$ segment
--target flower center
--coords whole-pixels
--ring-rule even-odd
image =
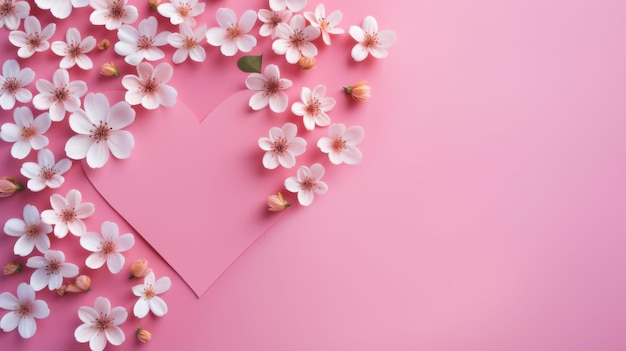
[[[184,18],[188,16],[192,10],[190,5],[188,3],[184,3],[179,5],[176,10],[179,15]]]
[[[53,275],[59,273],[60,269],[60,264],[55,260],[51,261],[50,260],[46,266],[45,265],[45,270],[48,275]]]
[[[319,25],[322,31],[327,31],[330,29],[330,25],[329,21],[325,18],[321,18],[318,20],[319,24]]]
[[[188,50],[193,48],[197,46],[198,44],[197,40],[195,38],[191,37],[185,37],[184,41],[183,42],[183,48],[188,49]]]
[[[272,16],[267,23],[269,24],[270,28],[274,28],[278,26],[279,23],[282,23],[280,16],[280,14],[278,11],[274,11],[272,14]]]
[[[339,152],[345,149],[347,141],[340,137],[335,138],[332,145],[333,150]]]
[[[59,216],[61,221],[65,223],[71,223],[75,221],[77,217],[77,215],[74,209],[75,208],[67,208],[63,210],[62,210],[60,215]]]
[[[93,327],[99,331],[102,332],[108,329],[113,325],[113,321],[112,318],[108,317],[108,316],[101,313],[99,318],[96,319],[93,323]]]
[[[102,254],[106,256],[113,252],[115,252],[116,246],[114,242],[110,241],[103,241],[105,242],[101,242],[101,245],[100,250]]]
[[[16,314],[20,317],[25,317],[30,315],[32,311],[32,306],[30,302],[20,302],[20,303],[13,312]]]
[[[300,30],[296,30],[289,38],[289,42],[291,47],[298,48],[302,47],[306,42],[306,39],[303,32]]]
[[[300,182],[300,186],[302,190],[308,191],[313,189],[315,185],[316,181],[316,179],[311,177],[307,177],[302,181]]]
[[[71,43],[70,45],[69,43],[65,50],[66,55],[69,55],[70,57],[75,58],[83,54],[84,52],[84,48],[79,44],[81,43]]]
[[[264,83],[264,88],[265,94],[266,96],[270,96],[276,94],[280,89],[280,82],[275,78],[271,78]]]
[[[2,86],[2,90],[6,91],[12,94],[14,94],[20,87],[20,81],[15,77],[10,77],[6,78]]]
[[[140,50],[144,50],[148,49],[153,46],[154,40],[144,35],[139,38],[136,45],[139,51]]]
[[[31,239],[33,239],[38,236],[38,235],[40,232],[40,226],[37,224],[30,224],[26,226],[24,231],[26,236]]]
[[[96,143],[107,141],[110,136],[112,129],[113,128],[109,127],[107,122],[102,122],[102,120],[98,126],[94,124],[91,125],[95,128],[91,130],[90,131],[90,138],[94,138]]]
[[[319,99],[313,98],[306,107],[306,112],[308,115],[315,116],[319,115],[321,108],[320,110],[321,103]]]
[[[118,0],[109,5],[108,9],[109,11],[106,17],[117,19],[123,18],[126,14],[125,9],[121,1],[122,0]]]
[[[1,4],[0,5],[0,16],[2,17],[10,15],[15,13],[15,7],[12,0],[6,0]]]
[[[43,37],[37,32],[35,33],[30,33],[27,37],[26,39],[28,47],[32,50],[34,50],[39,47],[43,39]]]
[[[150,299],[157,295],[156,294],[151,284],[145,288],[144,289],[144,294],[146,299]]]
[[[226,30],[226,37],[230,40],[234,40],[241,36],[241,31],[238,25],[233,25]]]
[[[70,93],[66,86],[65,86],[55,89],[52,93],[55,101],[59,102],[63,102],[67,100],[69,97]]]
[[[34,128],[32,127],[23,127],[21,131],[21,137],[24,139],[28,140],[32,138],[32,137],[36,135],[36,132]]]
[[[158,90],[159,85],[157,81],[154,77],[150,77],[142,82],[141,91],[145,94],[153,94],[157,92]]]
[[[366,34],[365,38],[362,44],[368,48],[374,48],[378,47],[379,43],[379,42],[378,38],[376,34]]]
[[[43,167],[40,169],[39,176],[42,180],[46,181],[50,180],[53,176],[57,174],[58,172],[54,167],[46,166],[48,167]]]
[[[279,137],[274,143],[272,147],[272,151],[277,154],[281,155],[285,152],[286,152],[288,148],[288,144],[286,138],[282,137]]]

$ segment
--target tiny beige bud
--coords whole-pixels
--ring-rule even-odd
[[[120,74],[115,65],[113,62],[108,62],[101,65],[100,74],[107,76],[112,76],[119,77]]]
[[[4,177],[0,177],[0,197],[7,197],[12,195],[16,192],[24,189],[24,187],[18,183],[15,179],[15,178],[7,176],[2,176]]]
[[[13,275],[18,273],[21,272],[22,268],[22,264],[15,262],[8,262],[3,268],[3,274],[6,275]]]
[[[305,70],[310,70],[314,68],[316,63],[316,61],[315,57],[308,57],[302,56],[298,61],[298,63],[301,68]]]
[[[138,329],[137,327],[136,333],[137,337],[140,342],[145,343],[151,340],[152,335],[151,332],[140,327]]]
[[[103,39],[97,44],[97,48],[102,51],[107,49],[110,45],[110,41],[107,39]]]
[[[131,274],[129,278],[129,279],[136,278],[141,278],[146,276],[150,271],[150,269],[148,265],[148,261],[144,258],[139,258],[141,259],[137,259],[131,264],[130,269]]]

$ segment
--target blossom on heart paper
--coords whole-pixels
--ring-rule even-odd
[[[159,105],[168,106],[172,106],[176,104],[177,92],[173,87],[166,84],[171,78],[173,74],[173,69],[171,65],[165,62],[160,63],[155,67],[146,62],[142,62],[137,67],[138,75],[125,75],[122,80],[122,85],[128,90],[125,95],[125,100],[131,105],[136,105],[140,104],[147,109],[156,109]]]
[[[118,29],[121,25],[134,23],[138,18],[138,12],[137,7],[128,4],[128,0],[91,0],[90,5],[94,10],[90,15],[89,19],[92,24],[97,25],[104,25],[107,30],[111,30]]]
[[[57,188],[61,186],[65,179],[62,175],[71,168],[71,160],[64,158],[56,162],[53,153],[48,149],[45,148],[38,151],[38,162],[25,162],[20,169],[21,174],[30,179],[27,183],[28,189],[34,192],[40,191],[47,187],[52,188]]]
[[[252,10],[248,10],[244,12],[238,22],[235,12],[231,9],[227,8],[218,8],[216,15],[219,26],[207,29],[206,36],[208,43],[214,46],[220,46],[221,53],[226,56],[234,56],[238,51],[249,52],[256,46],[257,42],[256,38],[248,33],[255,24],[257,16],[256,12]]]
[[[24,187],[15,180],[15,178],[8,176],[4,176],[0,177],[0,197],[8,197],[12,195],[18,191],[20,191],[24,189]]]
[[[96,298],[93,308],[89,306],[81,306],[78,311],[78,316],[82,323],[75,329],[74,336],[79,343],[89,343],[89,346],[92,351],[102,351],[106,347],[107,343],[117,346],[121,345],[125,340],[125,336],[123,331],[120,327],[127,319],[128,313],[124,307],[118,306],[111,308],[111,302],[106,298],[101,296]]]
[[[0,0],[0,28],[5,27],[9,30],[14,30],[18,28],[22,19],[26,18],[30,12],[30,6],[27,1],[5,0]]]
[[[255,110],[260,110],[269,105],[271,110],[278,113],[283,112],[287,109],[288,103],[288,97],[284,90],[292,86],[292,81],[284,78],[280,78],[280,71],[278,66],[274,64],[270,64],[265,67],[263,74],[257,73],[252,73],[246,78],[245,83],[248,89],[258,91],[249,99],[249,106]]]
[[[316,125],[322,127],[330,125],[330,118],[327,113],[335,106],[336,102],[334,98],[325,96],[326,90],[326,86],[319,84],[312,90],[306,87],[303,87],[300,95],[302,102],[296,102],[293,104],[291,109],[294,114],[298,116],[302,116],[304,125],[307,130],[313,130]]]
[[[185,23],[179,25],[180,33],[171,33],[168,37],[168,43],[173,47],[177,49],[172,58],[172,63],[179,64],[187,60],[188,57],[195,62],[204,62],[206,58],[206,51],[201,45],[204,41],[207,30],[206,23],[194,29]]]
[[[142,60],[155,61],[164,58],[165,54],[159,47],[167,44],[167,39],[170,34],[168,31],[157,33],[158,21],[153,15],[140,22],[137,29],[130,25],[121,25],[118,29],[118,37],[119,41],[113,46],[116,53],[124,57],[125,62],[136,67]]]
[[[269,0],[269,4],[271,9],[275,11],[279,11],[281,10],[288,9],[294,12],[297,12],[303,9],[306,5],[307,1],[305,0]]]
[[[141,318],[145,317],[149,311],[160,317],[165,315],[168,310],[167,306],[164,300],[157,295],[163,294],[165,292],[171,287],[171,281],[169,277],[164,276],[155,281],[155,273],[151,271],[144,277],[144,284],[135,285],[131,288],[134,295],[139,297],[134,306],[133,312],[136,317]]]
[[[348,128],[343,124],[334,124],[329,127],[329,136],[320,138],[318,141],[317,145],[323,153],[327,153],[331,162],[336,165],[343,163],[354,165],[360,163],[362,157],[362,153],[356,146],[364,138],[364,129],[360,126],[353,126]]]
[[[50,202],[52,209],[44,210],[41,215],[43,222],[54,225],[54,232],[55,236],[62,238],[66,236],[68,231],[77,236],[82,236],[86,231],[86,226],[83,220],[91,216],[95,211],[94,205],[90,202],[82,202],[82,194],[77,189],[70,189],[65,197],[58,194],[51,195]]]
[[[387,49],[395,43],[396,39],[396,33],[391,30],[385,30],[379,31],[377,22],[375,18],[371,16],[367,16],[363,21],[362,27],[354,26],[350,27],[349,32],[353,39],[357,41],[357,43],[351,51],[351,55],[356,62],[365,60],[370,54],[376,58],[385,58],[388,54]]]
[[[68,17],[71,13],[74,8],[78,8],[85,7],[89,5],[89,0],[35,0],[36,5],[41,9],[46,10],[50,10],[53,16],[60,19],[64,19]]]
[[[19,335],[23,338],[27,339],[33,336],[36,331],[36,323],[35,319],[42,319],[48,317],[50,313],[49,307],[45,301],[36,299],[36,293],[32,286],[26,283],[19,283],[17,290],[17,297],[7,291],[0,294],[0,308],[11,311],[4,315],[0,321],[0,328],[5,332],[9,332],[17,328]]]
[[[50,46],[49,40],[56,31],[56,24],[52,23],[45,26],[42,31],[40,21],[34,16],[28,16],[24,21],[24,31],[14,30],[9,33],[9,40],[14,46],[18,47],[17,55],[21,58],[29,58],[36,52],[42,52],[48,50]]]
[[[78,160],[86,158],[87,164],[92,168],[101,168],[107,163],[110,154],[119,159],[125,159],[129,157],[134,146],[134,139],[131,133],[123,129],[131,124],[135,118],[135,112],[126,101],[121,101],[110,107],[108,98],[103,93],[88,93],[84,100],[84,110],[80,109],[70,115],[69,122],[71,129],[78,134],[73,136],[66,142],[65,150],[68,157]]]
[[[16,100],[23,103],[29,103],[32,99],[32,94],[26,87],[35,79],[35,72],[30,68],[20,69],[19,63],[13,59],[9,59],[2,64],[2,75],[0,75],[0,107],[5,110],[10,110],[15,106]]]
[[[39,93],[33,97],[33,104],[36,109],[41,110],[49,110],[51,120],[57,122],[62,121],[65,117],[66,112],[74,112],[80,108],[80,99],[87,91],[87,83],[81,80],[71,81],[67,70],[59,68],[54,72],[52,82],[42,79],[36,80],[36,86]]]
[[[288,24],[292,16],[292,11],[285,9],[278,11],[274,11],[265,9],[261,9],[258,13],[258,19],[263,23],[259,29],[259,35],[266,37],[270,37],[273,39],[277,37],[277,28],[279,23]]]
[[[92,253],[87,258],[85,262],[86,266],[93,269],[97,269],[103,266],[106,262],[107,266],[111,273],[115,274],[120,272],[125,262],[122,252],[128,251],[135,243],[134,237],[131,233],[119,234],[119,228],[117,224],[106,220],[101,227],[101,233],[92,232],[88,232],[81,236],[80,241],[81,246]]]
[[[14,143],[11,149],[11,155],[17,159],[23,159],[29,154],[31,150],[39,150],[48,145],[49,141],[47,137],[43,135],[51,127],[51,120],[48,113],[43,113],[34,118],[31,110],[26,105],[15,109],[13,115],[16,123],[4,123],[0,128],[0,139],[5,141]]]
[[[321,31],[322,39],[326,45],[331,45],[331,41],[330,34],[343,34],[345,31],[337,26],[343,17],[342,11],[337,10],[333,11],[327,17],[325,13],[325,8],[323,4],[318,4],[314,12],[309,11],[303,13],[304,17],[310,22],[312,26],[317,28]]]
[[[172,0],[168,3],[163,3],[157,6],[157,11],[163,16],[170,19],[171,24],[176,25],[184,23],[192,27],[196,26],[196,21],[194,17],[201,15],[205,9],[205,3],[197,0]]]
[[[277,127],[272,127],[269,132],[269,137],[263,137],[259,138],[258,143],[260,148],[265,151],[262,162],[265,168],[270,169],[275,169],[280,165],[286,168],[292,168],[296,163],[296,157],[302,155],[306,149],[306,139],[297,136],[297,125],[287,122],[281,128]]]
[[[96,47],[96,39],[92,36],[88,36],[81,40],[81,35],[78,29],[72,27],[67,30],[66,35],[66,41],[56,41],[51,44],[51,50],[57,55],[62,57],[58,67],[65,69],[68,69],[76,65],[82,69],[87,70],[91,69],[93,66],[93,61],[86,55]]]
[[[52,226],[42,221],[39,211],[35,205],[26,204],[23,210],[23,218],[12,218],[7,221],[4,226],[4,232],[10,236],[19,237],[14,246],[14,254],[21,256],[26,256],[32,253],[33,249],[36,247],[38,251],[42,253],[47,251],[50,247],[50,241],[48,234],[52,232]]]
[[[289,25],[282,23],[278,24],[276,29],[277,37],[273,43],[272,48],[274,52],[279,55],[285,55],[287,62],[294,64],[302,57],[315,57],[318,53],[318,48],[311,42],[320,36],[320,30],[311,25],[306,25],[306,19],[301,15],[294,15],[291,19]]]
[[[62,251],[54,250],[48,250],[41,256],[33,256],[28,259],[26,265],[27,267],[35,269],[30,278],[30,284],[37,292],[47,286],[51,291],[60,288],[63,283],[63,278],[72,278],[78,275],[79,271],[78,266],[72,263],[65,262],[65,255]]]
[[[300,204],[304,206],[308,206],[313,202],[315,193],[321,195],[326,193],[328,189],[327,184],[321,180],[325,172],[325,168],[319,163],[315,163],[309,167],[305,166],[301,166],[297,171],[297,175],[295,176],[289,177],[285,180],[284,185],[287,190],[291,192],[297,193],[297,197]]]

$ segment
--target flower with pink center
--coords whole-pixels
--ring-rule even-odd
[[[35,0],[36,5],[41,9],[46,10],[50,10],[53,16],[60,19],[68,18],[74,8],[80,8],[85,7],[89,5],[89,0]]]
[[[173,69],[170,64],[163,62],[154,67],[150,64],[146,62],[142,62],[137,67],[138,76],[130,74],[123,77],[122,81],[122,85],[128,90],[125,95],[125,100],[131,105],[136,105],[140,104],[147,109],[156,109],[159,105],[168,106],[172,106],[176,104],[177,92],[174,88],[166,84],[171,78],[173,74]]]
[[[306,5],[307,1],[305,0],[269,0],[269,4],[271,9],[275,11],[279,11],[281,10],[288,9],[294,12],[297,12],[303,9]]]
[[[5,27],[9,30],[14,30],[18,28],[22,19],[26,18],[30,12],[30,6],[27,1],[5,0],[0,0],[0,28]]]
[[[30,278],[30,284],[37,292],[48,286],[49,290],[54,290],[59,288],[62,286],[64,278],[72,278],[77,276],[79,272],[78,266],[72,263],[65,262],[65,255],[62,251],[54,250],[48,250],[41,256],[33,256],[28,259],[26,265],[27,267],[35,269]]]
[[[94,9],[89,18],[90,22],[95,25],[104,25],[107,30],[111,30],[118,29],[121,25],[134,23],[138,18],[138,12],[137,7],[128,4],[128,0],[90,0],[90,6]]]
[[[294,15],[291,19],[289,25],[282,23],[277,26],[276,30],[277,34],[277,39],[272,43],[272,48],[275,53],[279,55],[285,55],[287,62],[294,64],[302,57],[315,57],[318,53],[318,48],[311,42],[320,36],[320,30],[311,25],[306,25],[306,19],[301,15]]]
[[[342,12],[338,10],[333,11],[327,17],[325,13],[325,8],[323,4],[318,4],[314,12],[309,11],[303,13],[304,16],[312,25],[320,30],[323,40],[326,45],[331,45],[331,41],[330,34],[342,34],[346,31],[336,26],[341,22],[343,16]]]
[[[64,158],[56,162],[53,153],[48,149],[45,148],[38,151],[38,162],[25,162],[22,166],[20,171],[23,176],[29,178],[27,185],[28,189],[34,192],[40,191],[47,187],[54,189],[54,188],[58,188],[63,184],[65,179],[62,175],[70,169],[72,164],[70,160],[66,158]]]
[[[78,29],[72,27],[67,30],[66,35],[66,42],[60,41],[56,41],[51,44],[51,50],[57,55],[63,57],[60,62],[59,67],[63,69],[68,69],[76,65],[82,69],[87,70],[91,69],[93,66],[93,61],[86,55],[96,47],[96,39],[92,36],[88,36],[81,40],[81,35]]]
[[[256,46],[257,42],[256,38],[248,33],[255,24],[257,16],[256,12],[252,10],[248,10],[244,12],[238,22],[235,12],[231,9],[227,8],[218,8],[216,15],[219,26],[211,28],[207,31],[206,36],[208,43],[214,46],[220,46],[221,53],[226,56],[234,56],[238,51],[249,52]]]
[[[171,33],[168,37],[168,43],[173,47],[177,49],[173,55],[172,62],[176,64],[179,64],[185,61],[189,58],[196,62],[204,62],[206,58],[206,51],[201,45],[204,41],[207,30],[206,23],[193,30],[189,25],[184,23],[179,25],[180,33]]]
[[[35,319],[42,319],[48,317],[50,313],[49,307],[45,301],[36,299],[36,293],[32,286],[23,282],[18,285],[17,292],[17,297],[8,292],[3,292],[0,296],[0,308],[11,311],[4,315],[0,321],[0,328],[5,332],[9,332],[17,328],[20,336],[25,339],[31,338],[35,333],[37,328]]]
[[[31,150],[39,150],[48,145],[49,141],[47,137],[43,135],[48,130],[51,125],[51,120],[48,113],[43,113],[34,119],[31,111],[27,106],[19,107],[14,110],[14,119],[16,123],[4,123],[0,129],[0,139],[5,141],[14,143],[11,149],[11,155],[17,159],[23,159],[29,154]]]
[[[69,122],[71,129],[78,134],[71,137],[67,142],[65,147],[66,155],[72,159],[80,160],[85,158],[90,168],[101,168],[107,163],[110,154],[119,159],[125,159],[129,157],[134,146],[134,139],[132,133],[122,129],[134,122],[135,112],[126,101],[121,101],[110,107],[108,98],[103,94],[88,93],[84,100],[84,110],[80,109],[70,115]]]
[[[330,118],[327,113],[335,106],[336,102],[334,98],[325,96],[326,90],[326,86],[319,84],[312,90],[306,87],[303,87],[300,95],[302,102],[296,102],[293,104],[291,109],[294,114],[298,116],[302,116],[304,125],[307,130],[313,130],[316,125],[322,127],[328,126],[330,123]]]
[[[87,91],[87,83],[81,80],[71,81],[67,70],[59,68],[53,74],[52,82],[42,79],[37,80],[36,85],[39,92],[33,99],[33,104],[36,109],[41,110],[49,110],[51,120],[57,122],[62,121],[65,117],[66,112],[76,112],[80,107],[80,99]]]
[[[323,153],[327,153],[331,162],[336,165],[343,163],[354,165],[360,163],[362,159],[362,152],[355,146],[361,142],[364,136],[364,129],[360,126],[353,126],[348,128],[343,124],[334,124],[329,127],[329,136],[320,138],[318,141],[317,145]]]
[[[24,87],[28,85],[35,79],[35,72],[30,68],[20,69],[19,63],[13,59],[9,59],[3,63],[2,70],[2,75],[0,75],[0,107],[5,110],[10,110],[15,106],[16,100],[23,103],[29,103],[32,99],[32,93]]]
[[[168,3],[163,3],[157,6],[157,11],[163,16],[170,19],[171,24],[176,25],[185,23],[191,27],[193,27],[197,24],[194,17],[201,15],[205,10],[205,3],[197,0],[172,0]]]
[[[137,29],[130,25],[121,25],[118,29],[118,35],[119,41],[113,46],[116,53],[124,57],[125,62],[136,67],[142,60],[153,61],[159,60],[165,57],[164,52],[159,47],[167,44],[167,39],[170,34],[168,31],[157,33],[158,25],[157,20],[153,15],[140,22]]]
[[[155,281],[155,277],[154,272],[150,271],[144,278],[144,284],[136,285],[132,287],[133,294],[139,297],[134,306],[133,312],[136,317],[141,318],[145,317],[151,310],[155,315],[160,317],[165,315],[168,310],[167,306],[164,300],[158,296],[171,288],[171,281],[169,277],[164,276]]]
[[[120,235],[118,226],[115,222],[105,221],[101,227],[101,234],[94,232],[88,232],[81,236],[80,241],[81,246],[92,253],[87,258],[85,262],[86,266],[93,269],[97,269],[103,266],[106,262],[107,266],[111,273],[115,274],[120,272],[125,262],[125,259],[122,253],[132,248],[135,242],[134,237],[131,233]]]
[[[362,27],[354,26],[350,27],[349,32],[353,39],[357,41],[357,43],[351,51],[351,55],[356,62],[365,60],[370,54],[376,58],[385,58],[388,54],[387,49],[395,43],[396,39],[396,33],[391,30],[385,30],[379,31],[377,22],[375,18],[371,16],[367,16],[363,21]]]
[[[118,306],[111,308],[111,303],[106,297],[97,297],[94,304],[94,308],[87,306],[81,306],[78,311],[78,316],[82,323],[75,329],[74,336],[79,343],[89,343],[89,346],[92,351],[102,351],[106,347],[107,343],[117,346],[121,345],[125,340],[125,336],[123,331],[120,327],[127,319],[128,313],[124,307]]]
[[[17,55],[21,58],[29,58],[36,52],[44,52],[50,48],[49,40],[56,31],[56,24],[52,23],[45,26],[42,31],[40,21],[34,16],[28,16],[24,21],[24,31],[14,30],[9,33],[9,40],[14,46],[18,47]]]
[[[296,157],[302,155],[306,149],[306,140],[297,136],[297,126],[292,123],[285,123],[281,128],[277,127],[272,127],[269,132],[269,137],[263,137],[259,138],[258,143],[260,148],[265,151],[262,162],[265,168],[270,169],[275,169],[280,165],[286,168],[292,168],[296,163]]]
[[[271,110],[278,113],[283,112],[287,109],[288,103],[288,97],[284,90],[292,86],[292,81],[284,78],[280,78],[280,71],[278,66],[274,64],[270,64],[265,67],[264,74],[256,73],[252,73],[246,78],[245,83],[248,89],[258,91],[249,99],[249,106],[255,110],[260,110],[269,105]]]
[[[42,221],[39,211],[35,205],[26,204],[23,210],[23,219],[17,218],[12,218],[7,221],[4,226],[4,232],[10,236],[19,237],[14,246],[14,254],[21,256],[26,256],[32,253],[33,249],[35,248],[42,253],[46,252],[50,247],[50,241],[48,234],[52,232],[52,226]]]
[[[258,13],[258,19],[263,23],[259,30],[259,35],[266,37],[270,37],[273,39],[277,37],[277,28],[280,23],[288,24],[292,16],[292,11],[285,9],[277,11],[269,10],[265,9],[261,9]]]
[[[306,166],[301,166],[297,171],[297,175],[287,178],[284,183],[286,189],[291,192],[297,193],[297,197],[300,204],[304,206],[308,206],[313,202],[315,194],[321,195],[326,193],[328,190],[327,184],[321,180],[325,172],[325,168],[319,163],[314,163],[310,168]]]
[[[70,189],[65,197],[58,194],[51,195],[50,202],[52,209],[44,210],[41,215],[43,222],[54,226],[54,235],[62,239],[67,235],[68,231],[77,236],[81,236],[85,234],[86,230],[86,226],[83,220],[89,217],[95,212],[95,208],[93,204],[89,202],[82,202],[82,194],[77,189]]]

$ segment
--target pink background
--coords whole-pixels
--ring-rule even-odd
[[[354,64],[348,54],[353,42],[346,34],[318,57],[318,67],[305,75],[286,69],[298,86],[321,83],[337,88],[366,78],[374,90],[371,102],[353,105],[336,91],[338,103],[334,121],[364,126],[367,135],[361,146],[365,158],[359,166],[327,166],[328,194],[317,197],[310,208],[292,207],[199,298],[145,240],[104,201],[86,179],[78,161],[67,174],[67,182],[59,191],[26,192],[0,201],[0,224],[20,215],[26,202],[47,209],[49,195],[75,188],[96,205],[96,214],[87,220],[88,230],[98,231],[103,220],[117,221],[123,231],[136,233],[137,245],[126,255],[127,265],[135,258],[146,257],[158,276],[169,275],[174,284],[164,296],[170,311],[165,317],[132,318],[123,325],[128,340],[121,346],[106,349],[200,350],[626,350],[626,222],[623,215],[626,195],[626,117],[626,64],[624,3],[620,1],[416,1],[410,10],[398,2],[332,0],[324,2],[327,10],[340,9],[344,12],[343,29],[360,22],[367,14],[376,16],[381,29],[394,29],[399,37],[388,58]],[[91,304],[100,295],[132,311],[134,299],[125,272],[113,276],[106,269],[90,270],[83,263],[88,253],[79,246],[76,236],[53,240],[53,248],[60,248],[94,280],[92,292],[59,297],[45,289],[36,296],[50,303],[51,317],[39,321],[36,336],[24,341],[16,331],[0,334],[1,349],[26,350],[41,348],[88,350],[88,345],[75,343],[72,332],[80,323],[76,313],[79,306]],[[264,0],[245,5],[226,1],[210,1],[201,20],[215,26],[215,7],[268,8]],[[11,159],[9,143],[0,143],[0,175],[18,175],[22,161]],[[70,75],[88,80],[91,90],[105,91],[119,82],[73,68]],[[72,133],[66,129],[67,120],[50,129],[51,147],[59,157],[65,141]],[[29,280],[30,269],[19,275],[0,278],[0,290],[15,293],[18,283]],[[12,236],[0,235],[0,262],[14,261]],[[50,79],[54,67],[36,66],[33,60],[20,60],[21,66],[33,66],[39,78]],[[138,325],[153,332],[153,341],[143,346],[133,336]],[[2,29],[2,61],[14,56],[16,49],[6,42],[6,29]],[[194,190],[181,173],[181,196]],[[202,241],[181,237],[178,245],[203,245]],[[90,9],[75,10],[72,18],[84,19]],[[34,12],[46,23],[52,19],[33,5]],[[1,111],[1,122],[12,121],[12,112]],[[283,62],[284,58],[268,54],[266,62]],[[65,32],[61,25],[52,40],[61,40]],[[236,186],[225,188],[222,195],[237,194]],[[232,78],[243,88],[245,73]],[[290,102],[296,101],[299,88],[290,90]],[[172,206],[176,199],[162,199],[164,206]],[[203,81],[202,88],[220,89]],[[143,14],[149,13],[143,2],[139,2]],[[202,268],[204,257],[197,257],[197,265]],[[142,131],[133,130],[139,143]]]

